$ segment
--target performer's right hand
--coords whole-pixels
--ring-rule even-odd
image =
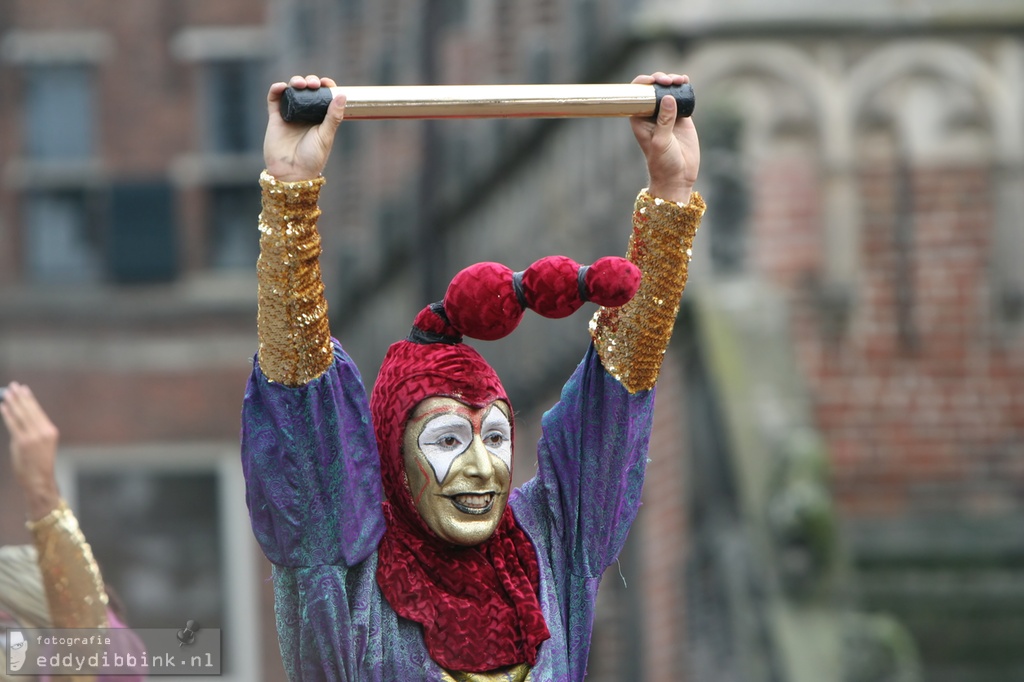
[[[293,76],[288,83],[278,82],[271,85],[268,95],[268,123],[264,143],[264,158],[267,171],[279,181],[297,181],[317,178],[324,169],[332,147],[337,129],[344,116],[345,96],[340,94],[331,102],[324,120],[320,124],[288,123],[282,119],[279,108],[281,96],[287,87],[317,89],[321,87],[336,87],[334,79],[310,75],[305,77]]]

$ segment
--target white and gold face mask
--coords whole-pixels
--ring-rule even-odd
[[[451,398],[431,397],[419,402],[406,426],[403,439],[403,460],[413,504],[429,529],[441,539],[460,546],[474,546],[487,540],[495,531],[507,504],[511,481],[512,455],[512,431],[508,405],[499,399],[482,408],[473,408]]]

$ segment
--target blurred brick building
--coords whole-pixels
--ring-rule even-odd
[[[31,385],[62,432],[60,481],[94,547],[107,577],[127,604],[130,623],[148,627],[182,627],[185,618],[224,632],[226,678],[249,682],[277,664],[269,599],[261,601],[258,555],[248,529],[238,463],[239,404],[255,346],[255,225],[265,110],[266,67],[275,52],[265,2],[136,2],[44,0],[3,2],[0,11],[0,213],[0,383],[16,380]],[[26,542],[20,495],[11,476],[5,437],[0,464],[0,543]],[[269,651],[267,666],[253,652]]]
[[[725,309],[755,292],[771,292],[795,369],[777,380],[799,384],[806,409],[783,417],[772,385],[744,386],[748,413],[784,432],[800,418],[824,440],[858,602],[898,613],[917,639],[929,682],[999,682],[1019,679],[1024,573],[1024,227],[1024,13],[1013,3],[985,0],[845,3],[676,0],[476,0],[307,0],[119,3],[37,0],[0,6],[0,207],[0,383],[12,378],[32,384],[63,429],[65,489],[111,563],[111,577],[139,619],[205,618],[224,627],[226,643],[258,639],[263,654],[236,659],[236,679],[281,680],[264,561],[251,544],[237,469],[237,416],[255,337],[256,184],[266,84],[294,73],[324,73],[350,84],[553,82],[624,82],[657,68],[687,72],[694,80],[704,159],[700,188],[710,204],[692,268],[691,297]],[[498,260],[518,269],[551,252],[585,262],[624,251],[631,200],[645,179],[642,159],[624,120],[573,121],[362,121],[343,124],[323,197],[324,268],[334,330],[370,379],[388,343],[404,335],[417,309],[441,296],[453,272],[476,260]],[[764,508],[730,509],[724,533],[706,523],[745,474],[737,434],[694,406],[717,399],[694,389],[700,330],[682,327],[665,362],[643,510],[623,556],[604,582],[590,670],[592,680],[801,680],[764,612],[775,556],[751,541]],[[586,314],[561,321],[527,320],[511,339],[481,347],[505,379],[519,415],[517,477],[529,476],[535,422],[586,347]],[[0,542],[25,541],[6,461],[0,463]],[[712,472],[693,436],[705,419],[729,463]],[[725,586],[713,589],[693,576],[700,556]],[[707,380],[724,396],[725,371]],[[730,662],[746,657],[761,662],[747,669]]]

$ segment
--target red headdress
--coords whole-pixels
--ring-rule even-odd
[[[486,340],[500,339],[517,327],[527,307],[551,318],[566,317],[588,300],[606,306],[620,306],[633,297],[639,285],[640,272],[632,263],[617,257],[602,258],[587,268],[562,255],[541,259],[519,274],[498,263],[480,263],[463,270],[451,281],[443,302],[427,306],[417,316],[409,337],[389,347],[371,395],[371,409],[381,460],[387,528],[380,545],[377,580],[389,604],[401,617],[421,623],[430,656],[444,669],[479,673],[524,662],[534,665],[540,644],[550,636],[538,600],[540,580],[536,553],[528,536],[518,526],[507,506],[494,534],[479,546],[464,548],[443,541],[430,531],[415,508],[405,475],[401,442],[406,424],[417,403],[432,396],[446,396],[478,409],[507,396],[495,371],[475,349],[461,342],[463,336]]]

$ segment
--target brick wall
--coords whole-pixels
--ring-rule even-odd
[[[147,288],[33,286],[22,265],[19,164],[24,153],[21,88],[46,86],[24,80],[24,66],[5,52],[0,64],[0,85],[8,95],[0,99],[0,258],[0,385],[14,379],[29,384],[59,427],[63,453],[85,447],[100,453],[106,445],[130,453],[133,446],[199,443],[225,444],[225,450],[238,441],[242,395],[255,349],[255,285],[240,294],[225,289],[222,283],[194,282]],[[90,180],[101,192],[111,183],[142,178],[182,181],[172,176],[175,161],[201,150],[199,67],[174,54],[174,40],[185,29],[200,27],[261,27],[267,19],[267,3],[249,1],[161,0],[139,3],[113,3],[96,0],[12,0],[0,8],[0,41],[18,32],[65,30],[102,32],[108,45],[106,55],[94,62],[96,132],[92,147],[101,172]],[[183,272],[192,274],[204,267],[205,214],[201,191],[175,186]],[[11,474],[6,432],[0,428],[0,544],[27,542],[21,496]],[[272,597],[266,582],[261,582],[258,613],[264,642],[245,644],[263,657],[263,680],[283,680],[273,623]],[[265,558],[253,556],[260,581],[270,573]]]
[[[4,4],[0,39],[15,31],[33,32],[62,31],[102,33],[108,41],[108,52],[95,63],[96,105],[96,134],[93,147],[103,173],[110,181],[167,177],[172,160],[186,152],[199,151],[201,126],[197,124],[199,76],[195,65],[172,55],[172,41],[181,30],[201,26],[261,26],[266,18],[266,3],[237,0],[215,3],[162,1],[122,5],[96,1],[75,2],[64,0],[20,1]],[[21,272],[18,204],[14,190],[20,169],[10,163],[20,155],[23,137],[22,100],[17,95],[0,99],[0,163],[8,177],[0,185],[0,239],[12,248],[0,249],[0,285],[17,282]],[[0,85],[8,94],[46,85],[26,82],[22,65],[6,61],[0,62]],[[181,228],[186,238],[194,221],[183,220]],[[196,267],[200,259],[186,253],[186,263]]]
[[[988,167],[923,167],[903,169],[890,163],[861,174],[859,184],[863,210],[860,237],[862,268],[857,276],[851,312],[842,336],[833,340],[824,331],[815,276],[819,266],[818,188],[813,164],[790,158],[759,174],[752,244],[756,267],[790,292],[799,362],[810,383],[817,422],[827,438],[832,458],[834,490],[842,509],[851,516],[888,517],[941,513],[958,513],[983,516],[1020,513],[1024,463],[1024,338],[1003,332],[989,288],[993,225],[992,172]]]

